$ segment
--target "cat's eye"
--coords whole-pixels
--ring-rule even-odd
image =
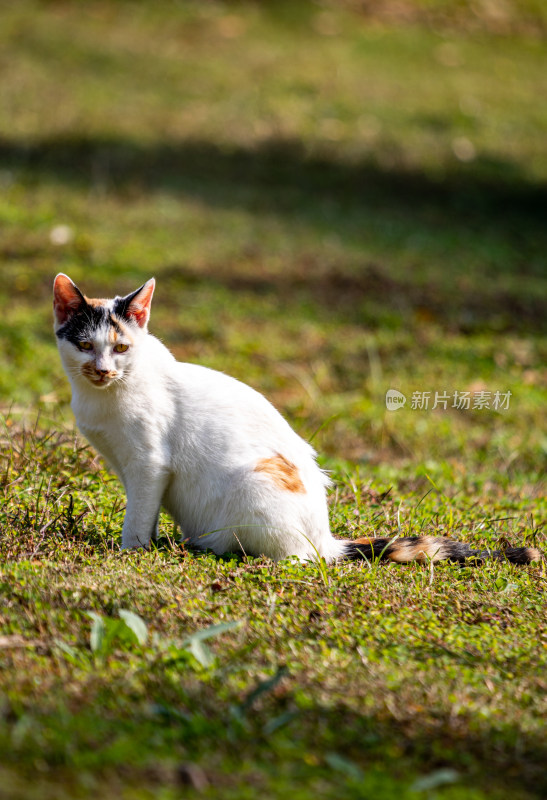
[[[92,349],[93,347],[92,343],[88,341],[82,341],[78,343],[78,345],[81,350],[88,351]]]
[[[114,352],[118,353],[122,353],[126,352],[129,348],[129,345],[120,343],[113,347]]]

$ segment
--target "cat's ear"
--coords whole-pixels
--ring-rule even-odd
[[[151,302],[155,287],[155,279],[152,278],[130,295],[116,300],[115,311],[129,321],[134,321],[142,328],[146,328],[150,315]]]
[[[63,273],[59,273],[54,280],[54,285],[53,289],[54,295],[53,305],[55,318],[58,325],[62,325],[80,308],[86,303],[84,296],[70,278]]]

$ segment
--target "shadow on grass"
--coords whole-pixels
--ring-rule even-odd
[[[362,304],[385,306],[401,316],[418,311],[447,322],[463,332],[490,325],[499,330],[537,331],[547,326],[544,299],[536,284],[545,272],[547,185],[529,180],[516,164],[479,158],[470,165],[448,165],[436,174],[396,165],[388,168],[370,157],[359,160],[342,159],[329,152],[310,155],[300,141],[273,140],[248,147],[187,140],[145,145],[121,138],[70,136],[24,141],[0,139],[0,169],[21,170],[25,181],[49,181],[80,186],[92,192],[111,192],[133,199],[155,190],[198,199],[214,208],[242,208],[256,215],[272,215],[298,222],[316,231],[318,236],[335,235],[355,252],[371,250],[387,253],[405,250],[416,263],[428,262],[427,276],[421,278],[373,263],[361,256],[341,257],[313,255],[293,259],[281,276],[262,275],[258,257],[256,269],[243,277],[234,270],[211,265],[193,273],[176,264],[172,272],[193,282],[217,281],[231,289],[261,293],[272,291],[290,296],[301,291],[322,309],[337,310],[362,320]],[[465,259],[481,263],[481,276],[468,275]],[[498,286],[496,278],[503,274],[514,277],[510,288]]]
[[[449,215],[444,224],[449,227],[459,220],[469,220],[476,214],[494,217],[502,236],[505,224],[512,222],[537,231],[543,239],[547,237],[544,223],[547,206],[547,185],[529,180],[515,163],[480,157],[470,165],[448,166],[438,177],[419,170],[395,166],[389,168],[379,165],[372,156],[358,161],[339,159],[331,154],[309,155],[300,140],[268,140],[253,147],[231,146],[193,140],[172,141],[148,146],[119,138],[70,136],[24,141],[0,138],[0,165],[3,169],[20,168],[31,170],[36,177],[121,191],[139,188],[146,190],[159,189],[201,197],[209,203],[220,206],[249,205],[252,210],[307,214],[306,206],[301,203],[302,197],[313,198],[315,204],[325,201],[336,202],[342,210],[346,205],[370,206],[403,213],[411,219],[426,211],[436,210],[440,216]]]

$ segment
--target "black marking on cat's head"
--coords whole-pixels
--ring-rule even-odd
[[[156,281],[152,279],[143,284],[140,288],[124,297],[117,296],[112,300],[99,300],[87,298],[78,288],[68,276],[61,273],[56,276],[54,284],[54,310],[57,328],[55,333],[59,339],[65,339],[78,346],[81,341],[93,339],[99,328],[110,329],[114,342],[119,334],[130,335],[129,329],[142,328],[145,332],[150,314],[150,307]]]
[[[93,339],[100,327],[104,327],[113,326],[118,332],[122,332],[116,320],[112,318],[111,311],[107,306],[101,305],[90,305],[84,297],[82,304],[57,330],[55,335],[60,339],[65,339],[78,347],[80,342]]]
[[[123,297],[117,296],[114,298],[113,311],[116,315],[128,321],[130,318],[130,312],[129,314],[131,304],[143,289],[146,284],[143,284],[139,289]]]
[[[123,297],[118,296],[114,299],[112,312],[128,323],[137,325],[141,328],[146,328],[150,314],[150,308],[155,286],[155,281],[153,277],[135,291]]]

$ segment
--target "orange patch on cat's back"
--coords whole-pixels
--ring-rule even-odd
[[[278,454],[272,457],[259,460],[255,466],[254,471],[268,476],[280,488],[287,491],[297,493],[304,493],[305,489],[296,466],[282,455]]]

